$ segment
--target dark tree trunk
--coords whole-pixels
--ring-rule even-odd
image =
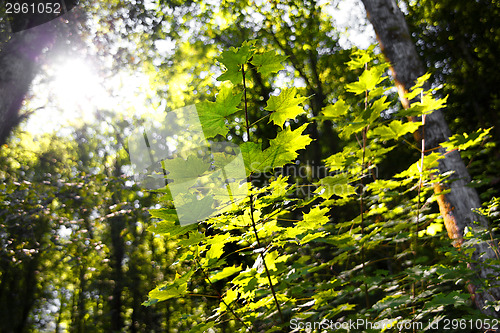
[[[23,101],[36,74],[38,65],[38,61],[44,49],[50,46],[54,42],[55,34],[55,27],[51,22],[34,28],[13,34],[12,38],[4,45],[2,45],[0,53],[0,146],[4,144],[12,131],[24,118],[19,112]]]
[[[125,255],[124,242],[121,234],[125,226],[125,222],[123,216],[118,216],[110,219],[109,218],[112,248],[112,278],[114,282],[112,291],[111,310],[111,330],[114,332],[121,332],[123,328],[122,305],[122,296],[124,284],[124,276],[122,264]]]
[[[123,307],[122,296],[125,283],[125,278],[123,268],[123,260],[125,257],[125,245],[122,232],[126,226],[126,221],[124,215],[118,214],[109,219],[110,227],[110,232],[112,248],[112,259],[111,263],[112,269],[112,278],[114,282],[112,291],[111,310],[111,330],[114,332],[121,332],[124,327],[124,322],[122,314]],[[121,174],[121,164],[118,158],[115,161],[114,170],[112,170],[114,179],[118,184]],[[121,200],[120,196],[121,192],[120,190],[115,188],[113,192],[112,199],[114,204],[119,204]]]
[[[368,17],[374,28],[382,50],[385,56],[391,64],[391,68],[395,79],[403,106],[407,108],[410,104],[404,97],[404,92],[413,86],[417,78],[425,73],[424,69],[411,38],[404,16],[394,0],[362,0],[366,10]],[[446,154],[439,164],[438,171],[442,174],[453,170],[452,181],[447,185],[452,190],[447,194],[439,194],[445,189],[444,184],[435,187],[441,214],[443,216],[449,237],[454,240],[455,247],[462,243],[463,232],[466,227],[475,227],[474,221],[479,222],[485,228],[489,225],[486,219],[474,213],[472,209],[480,207],[481,203],[476,190],[466,185],[470,182],[470,177],[458,151],[453,151]],[[448,139],[451,134],[448,126],[441,111],[437,110],[426,116],[424,134],[426,151],[437,147],[436,152],[444,153],[446,151],[439,145]],[[471,290],[476,304],[485,314],[499,317],[499,313],[492,310],[484,310],[485,301],[500,301],[500,288],[497,286],[481,293],[477,292],[473,286]],[[484,261],[497,258],[493,249],[497,245],[484,242],[476,245],[476,250],[472,259]],[[476,271],[479,277],[486,278],[491,274],[496,275],[495,271],[485,265],[470,264],[471,268]]]

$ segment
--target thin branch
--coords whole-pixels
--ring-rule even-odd
[[[224,300],[222,296],[219,292],[218,290],[211,281],[209,277],[203,268],[198,261],[199,260],[194,259],[194,260],[202,272],[205,278],[206,279],[217,294],[220,300],[224,303],[226,307],[241,324],[248,330],[250,329],[245,323]]]
[[[367,137],[367,133],[369,126],[368,124],[362,131],[362,148],[361,181],[360,204],[361,229],[362,237],[366,236],[365,235],[364,220],[364,196],[363,198],[364,187],[365,160]],[[365,297],[366,307],[370,309],[370,304],[368,290],[366,269],[365,260],[365,248],[364,241],[361,245],[362,267],[363,274],[365,277],[364,285],[365,293]],[[365,91],[365,112],[368,108],[368,91]],[[365,64],[365,70],[367,70],[367,64]]]
[[[264,250],[260,254],[262,258],[263,265],[269,282],[270,288],[280,316],[281,320],[283,324],[285,323],[284,319],[279,302],[276,295],[268,267],[265,260]],[[245,69],[243,64],[242,67],[242,71],[244,94],[244,104],[245,114],[247,129],[247,140],[251,139],[250,138],[250,133],[248,117],[248,109],[247,92],[245,78]],[[250,194],[249,200],[250,202],[250,216],[254,233],[257,241],[258,248],[263,248],[257,232],[254,216],[253,194]],[[251,186],[251,173],[247,179]]]

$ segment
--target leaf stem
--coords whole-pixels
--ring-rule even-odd
[[[422,117],[422,135],[421,153],[419,173],[419,182],[417,190],[418,192],[417,197],[417,201],[416,220],[414,233],[413,248],[414,259],[417,260],[418,241],[418,237],[419,221],[421,206],[421,191],[423,184],[424,161],[425,153],[425,124],[426,116],[425,113]],[[412,284],[412,292],[413,302],[415,302],[416,296],[416,283],[415,280]],[[413,304],[413,313],[415,313],[415,304]],[[415,266],[415,260],[414,263]]]
[[[366,153],[367,133],[369,127],[369,123],[362,131],[362,149],[361,180],[360,207],[361,227],[362,239],[365,235],[364,220],[364,199],[363,195],[364,190],[365,158]],[[366,269],[365,260],[365,249],[364,242],[362,242],[361,246],[362,266],[363,274],[365,278],[364,286],[366,307],[370,309],[370,304],[368,290]],[[368,91],[365,91],[365,103],[364,107],[366,112],[368,106]],[[367,64],[365,64],[365,70],[367,70]]]
[[[284,319],[279,302],[277,298],[273,283],[265,259],[264,251],[260,252],[265,270],[269,283],[272,294],[280,316],[281,321],[283,324],[285,323]],[[247,91],[245,79],[245,68],[243,64],[242,66],[243,87],[244,91],[244,108],[245,112],[246,124],[247,140],[251,139],[250,138],[250,132],[248,112]],[[250,208],[250,214],[252,225],[253,230],[257,241],[258,248],[263,248],[257,232],[255,219],[254,218],[254,211],[255,209],[253,203],[253,194],[251,193],[249,198]],[[248,181],[251,186],[252,178],[251,173],[248,177]]]
[[[253,126],[261,121],[266,118],[270,116],[272,113],[270,113],[262,117],[253,123],[249,125],[252,126]],[[247,127],[248,129],[248,126]]]

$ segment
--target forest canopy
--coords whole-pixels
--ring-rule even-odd
[[[389,332],[410,331],[499,332],[500,303],[498,234],[500,114],[498,64],[500,2],[493,0],[468,1],[342,0],[135,1],[129,2],[108,1],[71,3],[59,17],[32,15],[12,23],[8,1],[0,2],[0,332],[325,332]]]

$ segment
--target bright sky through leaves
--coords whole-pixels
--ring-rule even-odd
[[[144,87],[149,87],[148,77],[141,73],[127,73],[123,71],[117,73],[112,76],[105,78],[99,73],[96,65],[81,58],[60,60],[58,64],[49,64],[47,69],[48,79],[42,75],[37,78],[38,83],[34,84],[33,98],[27,102],[27,110],[41,108],[30,117],[26,127],[31,133],[40,133],[55,130],[81,121],[88,122],[95,121],[95,111],[100,110],[114,111],[121,114],[140,113],[146,112],[144,105],[145,96]],[[47,84],[41,80],[48,80]]]

